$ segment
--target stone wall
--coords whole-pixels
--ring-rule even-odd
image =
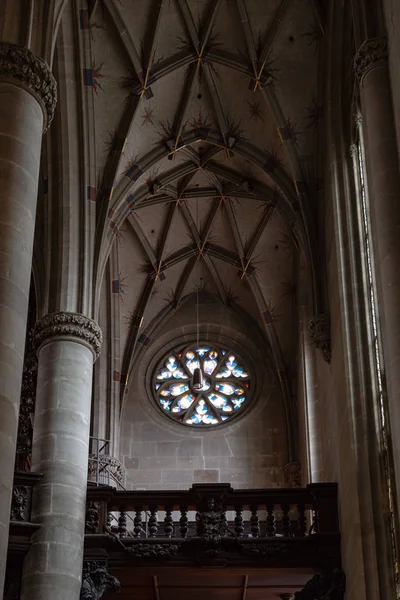
[[[200,328],[202,340],[211,340],[222,343],[231,342],[241,348],[241,355],[254,365],[257,376],[257,397],[243,417],[229,425],[220,426],[216,429],[201,430],[174,423],[158,409],[150,395],[148,389],[155,358],[178,340],[182,345],[195,341],[195,332],[192,324],[193,306],[189,304],[179,309],[140,359],[140,366],[130,376],[133,383],[127,393],[121,420],[121,458],[126,470],[125,486],[129,489],[188,489],[194,482],[226,482],[237,488],[275,487],[283,484],[283,467],[287,461],[287,445],[284,409],[279,385],[270,366],[266,348],[256,339],[248,335],[240,319],[236,319],[228,309],[218,304],[202,307],[203,323]]]

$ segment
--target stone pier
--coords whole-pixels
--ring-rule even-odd
[[[392,436],[395,473],[398,497],[400,497],[400,334],[400,280],[399,275],[400,253],[400,206],[399,202],[400,182],[399,161],[389,73],[387,39],[380,37],[365,41],[360,48],[355,59],[355,68],[360,84],[367,173],[375,265],[375,274],[378,290],[379,316],[382,335],[384,360]]]
[[[22,600],[79,600],[82,571],[86,496],[88,465],[88,451],[91,405],[93,363],[99,354],[102,340],[101,331],[95,322],[81,315],[62,312],[47,315],[36,325],[36,339],[39,346],[39,361],[32,459],[32,471],[44,473],[35,490],[33,501],[32,521],[42,523],[39,531],[33,535],[31,548],[25,560],[22,584]]]
[[[0,433],[0,453],[2,464],[0,472],[0,594],[3,589],[15,455],[27,317],[29,289],[31,277],[32,253],[35,222],[42,133],[52,120],[56,101],[56,84],[47,65],[28,50],[11,44],[0,43],[0,283],[0,378],[1,384],[0,407],[1,420]]]

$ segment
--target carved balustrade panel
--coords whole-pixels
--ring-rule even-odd
[[[170,559],[177,556],[208,557],[236,556],[238,560],[295,558],[296,552],[299,556],[304,548],[317,556],[319,547],[323,542],[327,555],[331,553],[333,565],[340,554],[336,495],[337,489],[336,484],[312,484],[304,488],[261,490],[233,490],[229,484],[195,484],[189,491],[120,491],[110,488],[88,488],[87,533],[103,533],[113,540],[114,547],[136,559]]]

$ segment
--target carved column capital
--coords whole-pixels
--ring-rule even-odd
[[[80,596],[80,600],[99,600],[106,591],[114,592],[118,592],[121,586],[119,581],[116,577],[109,575],[105,565],[95,561],[88,561],[83,563],[82,584]]]
[[[380,37],[378,38],[372,38],[367,40],[361,45],[356,54],[354,60],[354,67],[356,75],[360,83],[361,84],[366,74],[371,70],[377,66],[386,63],[388,59],[388,43],[386,37]]]
[[[72,339],[89,347],[97,359],[100,354],[102,339],[102,333],[100,328],[96,322],[81,314],[65,312],[50,313],[36,323],[34,332],[35,336],[36,345],[38,349],[45,344],[50,342],[54,338],[61,338]]]
[[[311,336],[311,340],[317,348],[321,350],[324,360],[329,363],[331,359],[331,346],[330,323],[329,315],[326,313],[322,313],[314,316],[309,323],[309,328]]]
[[[57,99],[57,85],[49,67],[46,62],[36,56],[28,49],[13,44],[0,42],[0,81],[9,81],[24,88],[34,96],[41,106],[44,114],[44,132],[48,129],[54,116]]]

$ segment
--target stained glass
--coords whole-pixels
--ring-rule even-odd
[[[182,369],[176,369],[173,374],[173,377],[176,379],[188,379],[188,376],[186,375]]]
[[[204,368],[203,366],[204,371],[206,374],[211,375],[217,366],[217,362],[218,361],[209,359],[204,361]]]
[[[237,410],[241,408],[241,406],[245,400],[245,397],[243,396],[239,398],[232,398],[231,400],[234,410]]]
[[[223,384],[217,383],[215,386],[216,389],[222,393],[226,394],[231,395],[235,392],[235,388],[234,385],[226,383]]]
[[[195,369],[198,368],[200,368],[200,361],[196,359],[192,359],[194,360],[188,360],[186,363],[186,365],[190,372],[193,374]]]
[[[208,395],[208,399],[212,402],[212,404],[218,408],[223,408],[227,403],[227,398],[224,397],[218,394],[213,393]]]
[[[195,396],[193,395],[186,395],[184,396],[178,400],[177,404],[181,409],[185,409],[189,408],[195,399]]]
[[[159,407],[178,422],[193,426],[214,426],[225,422],[240,411],[249,397],[250,377],[241,360],[235,353],[226,349],[205,344],[181,349],[168,355],[160,364],[155,374],[154,390],[158,400]],[[196,368],[200,368],[203,373],[203,387],[199,390],[192,389],[192,376]]]
[[[178,384],[171,386],[169,389],[170,393],[174,396],[178,396],[185,392],[189,390],[189,385],[185,384]]]
[[[211,349],[206,347],[202,347],[200,348],[196,348],[195,351],[201,358],[205,356],[205,354]]]

